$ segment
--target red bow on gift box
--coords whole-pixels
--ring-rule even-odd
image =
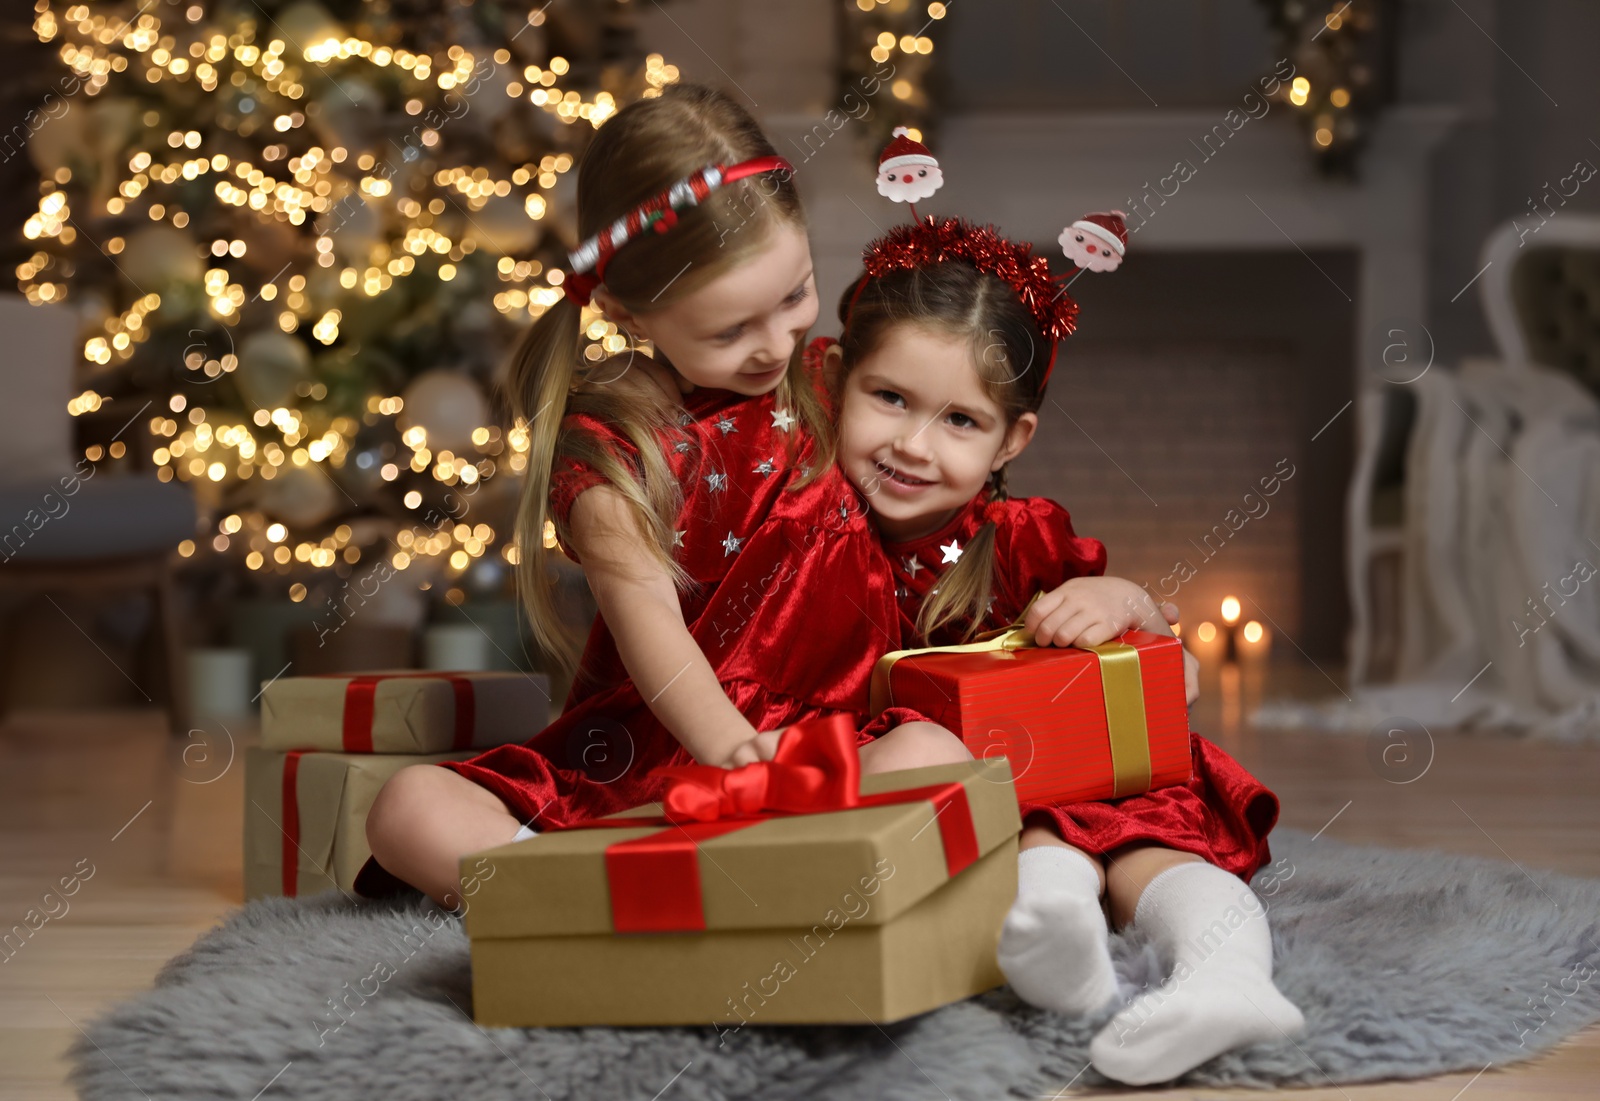
[[[952,878],[978,859],[976,829],[964,786],[953,782],[861,795],[860,766],[854,726],[845,714],[795,724],[784,731],[772,761],[758,762],[732,770],[706,765],[673,766],[660,771],[672,779],[660,817],[609,817],[561,827],[566,829],[671,827],[649,835],[611,845],[604,851],[614,932],[680,932],[706,929],[698,863],[699,843],[777,817],[929,801],[943,845],[948,873]]]
[[[663,801],[663,817],[674,823],[748,818],[767,811],[792,814],[851,808],[860,804],[860,764],[854,727],[843,714],[796,724],[783,731],[773,759],[730,769],[706,765],[672,766],[658,772],[673,779]]]

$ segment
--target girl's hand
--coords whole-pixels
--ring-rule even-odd
[[[1023,620],[1038,645],[1089,647],[1103,643],[1134,627],[1172,636],[1171,626],[1179,621],[1179,608],[1167,601],[1157,606],[1143,588],[1125,579],[1110,577],[1073,578],[1055,590],[1036,599]],[[1185,647],[1183,656],[1186,701],[1192,705],[1199,697],[1198,660]]]
[[[1182,651],[1184,670],[1184,681],[1187,703],[1192,706],[1200,695],[1198,681],[1199,661],[1185,646]]]
[[[1187,703],[1191,705],[1198,699],[1200,693],[1198,683],[1199,661],[1185,646],[1183,650],[1184,678]],[[1179,608],[1171,602],[1163,602],[1159,607],[1168,627],[1177,625],[1180,621]]]
[[[780,738],[784,728],[757,733],[754,737],[737,745],[723,761],[711,762],[725,768],[731,769],[760,761],[769,761],[773,759]]]
[[[1070,579],[1058,588],[1037,598],[1025,614],[1024,625],[1039,646],[1074,646],[1087,647],[1107,642],[1134,626],[1171,634],[1164,617],[1145,589],[1128,580],[1111,577],[1081,577]]]

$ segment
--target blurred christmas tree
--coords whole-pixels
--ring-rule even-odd
[[[629,99],[659,94],[678,71],[636,48],[632,4],[608,0],[531,7],[494,0],[329,0],[59,4],[38,0],[33,31],[56,48],[64,69],[27,144],[42,181],[38,207],[23,229],[37,250],[16,270],[22,291],[36,304],[73,299],[87,323],[75,416],[107,411],[131,427],[117,441],[86,448],[91,460],[155,467],[160,477],[192,483],[206,528],[179,551],[259,592],[324,603],[356,581],[415,567],[414,581],[499,591],[516,550],[508,542],[524,438],[489,407],[488,384],[516,329],[560,298],[560,270],[572,238],[570,169],[592,131]],[[590,355],[623,345],[613,326],[589,317]]]
[[[874,146],[888,143],[896,126],[908,126],[914,140],[930,141],[939,106],[932,59],[935,43],[930,34],[946,16],[949,5],[941,0],[841,0],[844,15],[840,20],[840,96],[875,96],[880,82],[886,82],[893,99],[883,101],[886,109],[874,111],[867,119]]]

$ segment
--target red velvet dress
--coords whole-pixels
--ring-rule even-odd
[[[866,712],[871,670],[883,652],[911,645],[913,614],[946,565],[942,545],[963,548],[978,525],[981,496],[940,531],[909,544],[883,544],[869,523],[863,498],[834,467],[802,490],[790,492],[812,456],[812,441],[802,439],[791,458],[786,443],[799,424],[775,406],[775,395],[751,399],[720,391],[698,391],[686,398],[682,430],[661,441],[685,495],[678,522],[678,559],[697,584],[680,597],[686,624],[734,705],[759,731],[843,711],[855,715],[862,742],[923,715],[897,707],[869,720]],[[597,618],[582,658],[582,671],[561,716],[524,744],[498,747],[470,760],[443,764],[487,788],[536,829],[612,813],[660,798],[663,783],[651,774],[662,765],[689,763],[688,753],[658,720],[627,675],[606,624]],[[1191,852],[1246,878],[1268,858],[1265,838],[1277,818],[1277,799],[1221,750],[1194,734],[1195,777],[1187,785],[1104,803],[1023,807],[1029,824],[1053,824],[1066,840],[1093,853],[1140,839]],[[1054,588],[1070,577],[1104,572],[1104,548],[1098,541],[1075,537],[1065,509],[1038,498],[1011,501],[997,541],[996,589],[988,625],[1001,626],[1013,619],[1036,590]],[[597,472],[570,461],[552,477],[552,507],[564,517],[579,493],[602,480]],[[601,421],[570,418],[626,456],[632,445]],[[823,342],[815,342],[807,359],[815,372]]]
[[[1190,782],[1120,799],[1055,806],[1029,803],[1021,806],[1025,824],[1052,827],[1067,843],[1099,855],[1130,842],[1147,841],[1194,854],[1247,880],[1270,858],[1266,839],[1278,816],[1278,799],[1222,749],[1191,731],[1193,773]],[[1016,498],[1004,502],[1005,515],[997,526],[993,596],[983,629],[1003,627],[1014,621],[1037,591],[1051,591],[1073,577],[1104,574],[1106,553],[1100,541],[1076,536],[1066,509],[1045,498]],[[981,511],[991,495],[986,491],[937,532],[906,543],[884,543],[895,577],[905,648],[915,647],[915,617],[924,601],[982,524]],[[961,641],[954,630],[943,630],[930,641],[938,646]]]
[[[899,707],[873,719],[865,714],[870,673],[878,657],[899,643],[892,574],[867,521],[862,500],[835,467],[798,492],[786,488],[800,479],[814,447],[807,437],[789,455],[790,436],[803,428],[768,395],[753,399],[723,391],[698,390],[687,397],[680,431],[661,441],[685,496],[675,534],[677,559],[697,584],[679,595],[686,626],[712,666],[728,698],[758,731],[844,711],[855,715],[863,743],[918,714]],[[651,774],[662,765],[691,763],[690,755],[655,715],[628,676],[606,622],[596,618],[581,661],[581,672],[558,718],[523,744],[498,747],[469,760],[442,765],[486,787],[535,830],[608,814],[659,799],[664,784]],[[552,475],[552,509],[564,520],[578,494],[603,480],[596,470],[569,460]],[[569,417],[565,423],[591,432],[621,456],[635,453],[627,439],[593,417]]]

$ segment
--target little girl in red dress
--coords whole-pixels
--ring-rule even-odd
[[[801,341],[817,316],[812,261],[792,172],[744,109],[711,88],[677,85],[622,110],[599,131],[578,167],[578,221],[587,238],[572,255],[562,297],[534,323],[514,359],[507,385],[516,413],[528,423],[527,471],[517,525],[519,584],[536,641],[570,669],[573,662],[550,591],[546,524],[583,570],[600,609],[562,715],[524,745],[501,746],[469,761],[404,769],[384,785],[367,820],[373,858],[356,884],[364,894],[384,890],[398,877],[446,905],[458,903],[460,857],[542,830],[630,808],[659,797],[658,766],[696,762],[733,766],[772,757],[779,726],[843,709],[897,629],[887,566],[870,542],[799,521],[774,520],[761,553],[739,555],[744,540],[774,513],[805,517],[821,495],[838,495],[808,458],[826,417],[814,374],[803,363]],[[861,724],[862,768],[869,773],[970,757],[948,730],[891,713]],[[881,579],[841,606],[848,617],[801,631],[773,594],[819,590],[812,576],[840,571]],[[654,344],[655,357],[630,354],[595,361],[579,355],[590,303],[629,337]],[[781,635],[783,660],[763,669],[752,656]],[[789,553],[792,543],[812,550],[803,561]]]
[[[1057,342],[1072,331],[1076,305],[1050,277],[1045,260],[983,228],[932,217],[893,230],[866,250],[867,272],[841,302],[842,341],[825,352],[825,369],[838,405],[837,466],[863,494],[894,576],[903,648],[963,642],[980,630],[1022,621],[1038,645],[1097,645],[1135,627],[1171,634],[1163,613],[1137,584],[1104,575],[1106,554],[1099,541],[1076,536],[1067,511],[1049,500],[1007,498],[1004,469],[1032,440]],[[1191,733],[1192,775],[1187,783],[1120,799],[1060,806],[1025,803],[1018,897],[1002,931],[998,958],[1016,993],[1058,1013],[1088,1014],[1103,1008],[1117,995],[1101,894],[1115,923],[1139,926],[1174,963],[1171,979],[1117,1012],[1090,1045],[1094,1066],[1109,1077],[1134,1085],[1169,1080],[1225,1050],[1299,1031],[1304,1019],[1272,983],[1272,945],[1264,908],[1245,883],[1269,857],[1266,836],[1277,819],[1277,799],[1219,747]]]

